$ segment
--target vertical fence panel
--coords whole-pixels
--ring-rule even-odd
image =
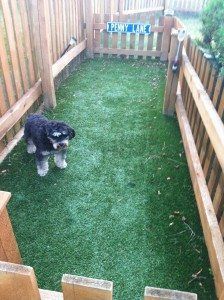
[[[22,80],[19,63],[18,59],[18,55],[14,30],[13,22],[8,0],[3,0],[2,2],[2,6],[4,17],[6,27],[6,31],[8,39],[10,55],[11,59],[12,66],[14,78],[16,90],[17,99],[21,97],[23,93],[23,89]]]

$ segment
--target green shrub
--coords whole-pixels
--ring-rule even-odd
[[[222,74],[224,70],[224,1],[222,0],[210,0],[205,8],[202,13],[202,28],[203,42],[205,46],[210,49],[211,53],[216,57],[222,69]]]

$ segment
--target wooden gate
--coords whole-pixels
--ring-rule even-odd
[[[138,14],[106,14],[102,15],[98,14],[93,14],[93,54],[120,56],[127,58],[133,57],[137,58],[157,57],[164,61],[168,60],[168,54],[170,46],[171,32],[173,25],[173,17],[167,16],[166,17],[162,16],[156,21],[155,15],[151,15],[148,13],[140,13]],[[113,33],[107,32],[107,21],[130,23],[151,24],[151,34],[120,33]]]

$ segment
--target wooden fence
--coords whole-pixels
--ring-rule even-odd
[[[173,113],[175,106],[184,145],[193,186],[200,216],[211,265],[213,272],[217,295],[219,299],[224,299],[224,245],[223,241],[224,233],[224,140],[224,126],[223,122],[224,112],[224,78],[218,75],[217,70],[198,47],[192,43],[191,39],[188,37],[185,41],[182,54],[179,57],[182,62],[179,76],[172,72],[171,68],[173,63],[171,55],[168,71],[168,79],[165,94],[164,112],[169,115]],[[181,22],[175,22],[178,28],[182,27]],[[172,77],[172,85],[169,83]],[[171,41],[171,49],[173,45]]]
[[[0,261],[0,275],[1,281],[0,288],[0,296],[1,300],[68,300],[113,300],[113,282],[109,281],[83,277],[74,275],[64,274],[61,281],[62,288],[62,292],[57,292],[38,288],[36,277],[33,268],[26,266],[3,262]],[[146,286],[144,295],[142,295],[142,299],[147,300],[174,300],[178,299],[189,300],[197,300],[197,295],[192,293],[182,292],[173,290],[159,289]]]
[[[35,111],[41,104],[40,96],[43,95],[46,108],[55,106],[54,79],[66,66],[86,48],[86,42],[84,34],[84,14],[83,1],[79,0],[71,0],[67,1],[55,0],[1,0],[0,5],[0,109],[0,162],[14,146],[22,136],[21,128],[24,122],[25,117],[28,112]],[[67,47],[72,37],[74,37],[76,42],[62,58],[61,55]]]
[[[123,14],[127,14],[145,12],[156,12],[162,11],[166,9],[171,9],[175,11],[181,12],[200,13],[208,1],[209,0],[137,0],[139,1],[133,0],[110,0],[112,1],[104,0],[94,0],[94,13],[103,15],[106,14],[114,14],[119,12]]]
[[[171,28],[173,27],[173,17],[160,17],[158,25],[155,22],[155,16],[143,13],[127,15],[116,15],[105,14],[103,17],[99,14],[94,14],[93,33],[93,54],[114,55],[121,55],[125,57],[159,57],[163,61],[167,60],[170,47]],[[115,33],[111,34],[106,31],[106,21],[111,21],[139,23],[139,22],[144,24],[149,23],[152,25],[152,32],[150,35],[132,34],[121,34]]]

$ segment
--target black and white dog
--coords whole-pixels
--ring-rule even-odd
[[[31,114],[27,119],[25,124],[24,137],[27,144],[27,152],[30,154],[35,153],[37,167],[37,171],[40,176],[45,176],[49,170],[48,163],[49,156],[52,154],[54,155],[54,159],[56,166],[62,169],[66,168],[67,164],[65,158],[66,160],[66,153],[69,141],[70,140],[75,137],[75,131],[69,126],[65,123],[60,121],[49,120],[43,116],[36,114]]]

